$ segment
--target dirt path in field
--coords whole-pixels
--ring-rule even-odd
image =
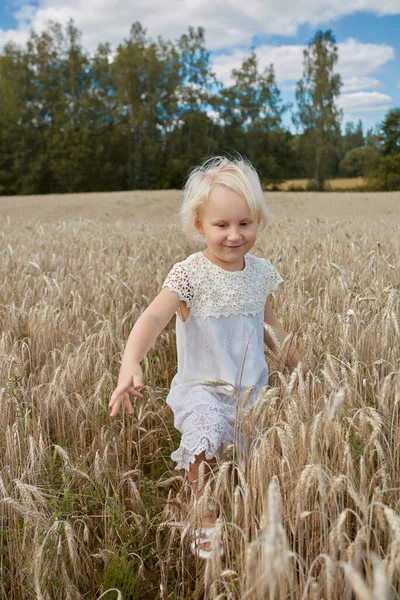
[[[9,218],[16,222],[35,220],[46,221],[80,219],[90,219],[104,221],[120,219],[156,223],[177,221],[182,193],[176,190],[160,191],[139,191],[33,196],[0,197],[0,217],[3,221]],[[386,221],[400,221],[400,192],[375,193],[349,192],[314,193],[310,192],[266,192],[265,196],[272,215],[277,219],[291,219],[303,221],[307,219],[371,220],[382,219]]]

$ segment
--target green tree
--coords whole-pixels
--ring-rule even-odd
[[[93,165],[92,129],[94,125],[90,109],[92,103],[90,61],[87,53],[82,49],[81,34],[71,20],[58,36],[59,45],[53,67],[57,69],[57,81],[50,80],[55,88],[58,83],[60,95],[57,99],[52,124],[47,133],[47,143],[50,151],[49,160],[53,182],[57,191],[68,192],[88,191],[92,189],[93,181],[92,173]],[[52,110],[53,106],[49,101],[48,110]]]
[[[392,191],[400,190],[400,153],[398,154],[387,154],[382,156],[378,167],[371,177],[375,190]]]
[[[159,100],[161,93],[163,67],[157,44],[148,40],[145,31],[140,23],[134,23],[131,28],[130,37],[118,46],[112,67],[112,71],[119,108],[119,118],[118,127],[122,133],[122,145],[125,151],[125,157],[123,162],[125,186],[130,189],[141,188],[152,188],[157,186],[161,146],[161,118]]]
[[[164,129],[163,142],[164,171],[160,183],[161,187],[181,187],[187,173],[192,166],[210,155],[218,152],[220,132],[220,128],[213,118],[215,114],[215,91],[217,84],[210,62],[210,52],[206,49],[204,32],[202,28],[195,29],[190,27],[187,33],[182,35],[177,41],[176,48],[168,47],[168,64],[174,63],[174,76],[169,78],[171,88],[168,96],[176,102],[171,107],[167,122],[169,127]],[[176,70],[176,60],[178,65],[178,70]]]
[[[264,131],[275,129],[281,125],[282,115],[288,107],[282,103],[280,92],[276,82],[273,64],[260,73],[258,67],[258,58],[253,50],[248,57],[244,59],[240,69],[233,69],[232,74],[234,84],[220,92],[221,102],[221,116],[225,122],[239,125],[245,131],[253,127],[262,127]]]
[[[381,151],[380,140],[380,131],[379,124],[367,130],[365,137],[365,145],[366,147],[370,147],[378,151],[379,152]]]
[[[48,28],[40,35],[32,31],[27,43],[26,53],[28,74],[30,83],[29,96],[32,110],[31,121],[34,125],[40,146],[31,158],[27,148],[26,156],[30,166],[30,174],[32,183],[39,193],[48,193],[68,190],[68,178],[63,172],[67,166],[68,160],[64,153],[69,150],[64,135],[66,123],[65,109],[63,69],[62,63],[65,46],[65,40],[61,25],[56,23],[49,23]]]
[[[343,159],[341,160],[339,168],[339,175],[346,177],[352,177],[367,176],[372,171],[376,169],[379,163],[380,155],[378,151],[370,147],[354,147],[348,151]]]
[[[197,28],[189,27],[188,33],[181,35],[177,42],[177,50],[179,54],[179,81],[176,86],[175,93],[178,101],[179,113],[207,110],[209,107],[214,105],[214,89],[217,84],[214,72],[212,71],[210,59],[210,51],[207,50],[205,44],[205,33],[202,27]]]
[[[177,120],[179,109],[177,90],[181,84],[182,78],[181,68],[182,64],[179,51],[172,42],[166,41],[159,37],[158,42],[158,54],[162,68],[160,72],[160,84],[158,108],[159,112],[160,128],[163,134],[163,152],[165,149],[166,136],[173,130]]]
[[[364,146],[365,142],[362,123],[359,119],[357,123],[351,122],[346,122],[344,131],[337,140],[335,148],[335,158],[332,170],[332,175],[334,176],[343,174],[340,168],[341,161],[343,161],[347,153],[354,148],[360,148]]]
[[[30,169],[25,160],[27,145],[34,142],[34,138],[30,124],[29,117],[30,108],[26,100],[25,88],[28,80],[24,52],[15,45],[9,42],[5,47],[0,58],[0,183],[0,194],[15,194],[20,192],[21,178],[24,172],[24,167]]]
[[[357,123],[351,122],[347,122],[345,126],[345,131],[342,137],[342,147],[341,149],[343,156],[350,150],[354,148],[359,148],[364,146],[364,140],[363,129],[361,119]]]
[[[213,154],[217,154],[219,148],[220,128],[208,115],[200,111],[192,111],[184,114],[179,120],[179,122],[170,134],[168,138],[168,149],[165,170],[162,182],[162,187],[167,188],[181,188],[184,182],[185,177],[191,168]]]
[[[372,181],[375,188],[387,191],[394,190],[400,190],[400,108],[396,108],[389,111],[384,118],[378,130],[377,139],[382,155],[378,166],[371,176]]]
[[[86,115],[88,165],[87,172],[87,183],[91,191],[119,190],[124,188],[125,158],[124,137],[119,121],[119,105],[112,73],[112,52],[109,43],[100,43],[90,62],[91,84],[88,96],[85,103]]]
[[[383,154],[386,155],[396,155],[400,154],[400,108],[396,108],[389,111],[386,115],[380,127],[380,133],[379,138]]]
[[[277,85],[274,70],[272,65],[260,72],[258,66],[258,58],[253,50],[249,56],[245,58],[240,68],[232,70],[233,85],[219,91],[219,113],[224,124],[223,145],[228,148],[232,148],[247,156],[259,170],[265,181],[278,181],[284,177],[285,166],[291,151],[290,142],[290,134],[282,127],[282,115],[289,107],[282,102],[280,91]]]
[[[340,75],[334,71],[338,58],[338,51],[333,33],[329,30],[324,32],[318,31],[312,39],[303,53],[303,78],[297,82],[296,88],[297,112],[294,116],[294,121],[297,127],[303,132],[302,138],[302,153],[306,161],[308,176],[314,176],[317,191],[324,189],[324,182],[329,174],[335,155],[335,145],[340,135],[340,126],[341,112],[336,105],[342,83]]]
[[[27,146],[26,157],[29,162],[29,173],[33,191],[41,193],[75,191],[86,191],[90,186],[86,186],[86,175],[88,166],[89,146],[86,136],[86,112],[85,104],[88,100],[90,84],[89,61],[81,46],[80,33],[70,20],[64,31],[58,23],[50,23],[46,31],[39,35],[33,31],[27,43],[26,57],[29,86],[26,93],[31,111],[29,122],[34,129],[37,141],[32,156]]]

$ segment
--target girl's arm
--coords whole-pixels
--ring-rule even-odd
[[[264,313],[264,322],[271,326],[275,331],[280,343],[282,343],[288,335],[280,322],[275,315],[269,298],[267,298]],[[288,353],[286,365],[291,372],[296,367],[300,360],[300,355],[296,347],[291,343]],[[276,351],[276,344],[266,330],[264,330],[264,341],[269,348],[273,351]],[[309,370],[307,363],[303,363],[303,373],[306,374]]]
[[[117,416],[121,403],[124,404],[130,414],[134,412],[128,395],[142,397],[142,395],[133,388],[142,388],[142,374],[140,363],[177,310],[180,304],[178,293],[170,291],[168,287],[164,287],[135,323],[128,338],[124,352],[118,379],[118,385],[111,397],[110,404],[112,417]]]

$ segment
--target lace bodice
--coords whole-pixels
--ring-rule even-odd
[[[268,294],[276,289],[283,280],[279,273],[269,261],[249,254],[245,255],[245,268],[240,271],[228,271],[211,262],[201,251],[191,255],[185,260],[174,265],[164,282],[164,286],[177,293],[190,309],[190,318],[199,317],[203,318],[236,315],[255,315],[262,311]]]

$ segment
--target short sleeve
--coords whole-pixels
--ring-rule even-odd
[[[189,280],[188,274],[185,268],[182,264],[178,263],[173,266],[173,267],[167,276],[162,286],[163,287],[168,287],[172,291],[177,293],[181,301],[185,301],[186,305],[190,307],[193,300],[193,290]]]
[[[276,268],[272,264],[270,261],[266,260],[266,267],[267,289],[268,294],[275,291],[278,287],[284,280]]]

